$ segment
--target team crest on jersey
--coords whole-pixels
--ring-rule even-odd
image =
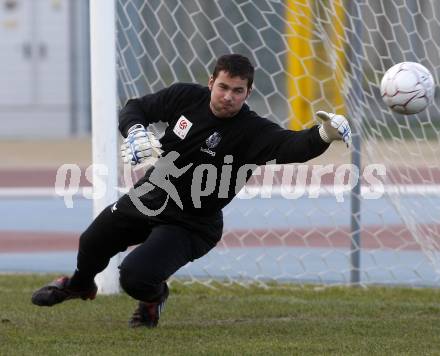
[[[221,136],[219,132],[215,132],[207,138],[206,143],[207,147],[211,149],[215,148],[219,143],[221,139]]]
[[[208,148],[202,148],[200,149],[201,151],[210,155],[213,157],[215,157],[216,153],[213,151],[211,150],[214,149],[218,145],[221,140],[221,136],[219,132],[215,132],[207,138],[205,142]]]
[[[192,125],[193,125],[191,121],[190,121],[183,115],[181,115],[181,116],[177,122],[173,129],[173,131],[177,136],[183,140],[186,136],[188,133]]]

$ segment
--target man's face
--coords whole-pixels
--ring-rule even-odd
[[[248,80],[246,79],[241,79],[239,76],[231,77],[228,72],[220,71],[218,75],[215,79],[211,76],[209,80],[208,86],[211,91],[211,96],[210,107],[215,116],[221,118],[226,118],[231,117],[240,111],[251,90],[247,88]]]

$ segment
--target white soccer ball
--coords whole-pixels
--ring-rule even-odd
[[[380,91],[385,104],[394,111],[401,114],[415,114],[424,110],[433,101],[435,88],[433,77],[427,68],[418,63],[412,62],[403,62],[393,66],[387,70],[381,82]]]

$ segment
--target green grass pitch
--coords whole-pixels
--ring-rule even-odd
[[[213,289],[198,285],[186,286],[180,283],[172,283],[170,296],[159,327],[153,330],[127,328],[127,321],[135,306],[135,301],[124,294],[113,296],[98,296],[95,301],[72,301],[50,308],[35,307],[29,302],[32,291],[50,280],[54,276],[28,275],[0,275],[0,355],[331,355],[430,355],[440,354],[440,291],[435,289],[371,288],[278,286],[268,289],[257,287],[227,286]]]

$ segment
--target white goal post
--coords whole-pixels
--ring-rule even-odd
[[[440,3],[435,0],[403,0],[387,1],[351,0],[316,1],[312,0],[187,0],[116,0],[116,14],[109,13],[109,1],[93,0],[90,5],[107,7],[91,13],[91,23],[109,22],[116,25],[116,31],[107,23],[107,40],[115,35],[116,53],[109,43],[105,50],[102,43],[92,43],[92,52],[107,51],[96,55],[109,64],[116,57],[118,62],[106,70],[117,73],[118,96],[106,96],[104,106],[123,105],[127,99],[154,92],[177,81],[206,83],[217,57],[224,53],[238,52],[250,57],[256,67],[255,88],[248,102],[254,110],[287,128],[300,129],[315,124],[314,111],[321,110],[342,113],[349,118],[355,134],[352,152],[337,144],[322,156],[304,165],[295,165],[289,184],[284,178],[292,169],[284,167],[271,167],[279,172],[274,174],[271,195],[257,177],[248,185],[253,199],[235,199],[225,210],[225,234],[217,248],[201,259],[182,268],[175,277],[180,281],[209,284],[213,281],[239,283],[276,281],[300,283],[437,285],[440,278],[440,159],[437,153],[440,136],[440,109],[438,99],[425,111],[417,115],[404,116],[393,113],[382,102],[379,90],[380,80],[387,69],[398,62],[413,61],[424,65],[432,72],[435,82],[439,83],[440,61]],[[361,182],[342,195],[342,202],[335,195],[341,186],[335,183],[336,171],[352,163],[359,168]],[[301,190],[304,194],[294,199],[287,198],[282,193],[297,183],[301,172],[306,172],[307,184]],[[375,174],[375,183],[371,184],[367,175],[373,164],[385,168],[385,175]],[[320,186],[313,186],[311,176],[321,169],[328,170]],[[377,199],[366,198],[377,188],[384,193]],[[107,127],[111,116],[100,116]],[[104,140],[118,140],[108,132]],[[116,164],[109,154],[107,164]]]
[[[117,108],[116,63],[116,39],[115,4],[114,0],[91,0],[90,5],[91,80],[92,130],[92,158],[94,167],[93,176],[93,183],[95,194],[98,189],[98,185],[106,187],[105,194],[95,197],[93,201],[93,214],[95,218],[105,207],[118,199],[118,155]],[[115,256],[110,262],[108,267],[96,277],[99,293],[110,294],[119,292],[119,281],[117,270],[120,260],[119,256]]]

